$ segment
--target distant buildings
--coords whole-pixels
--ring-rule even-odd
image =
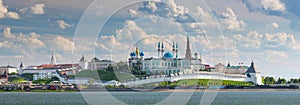
[[[0,82],[6,82],[8,81],[8,74],[7,70],[0,70]],[[1,84],[2,83],[0,83],[0,84]]]
[[[147,75],[166,75],[171,76],[183,74],[195,73],[200,75],[206,72],[209,73],[207,72],[217,73],[219,77],[217,78],[222,78],[226,76],[227,76],[227,80],[229,78],[233,80],[242,81],[249,81],[254,83],[255,84],[262,85],[261,76],[260,77],[260,72],[257,72],[254,67],[254,63],[252,62],[250,67],[244,66],[232,66],[229,64],[225,67],[224,65],[220,63],[211,68],[208,64],[203,64],[202,61],[201,56],[196,52],[195,52],[193,57],[191,51],[191,50],[189,42],[189,37],[187,37],[187,46],[185,56],[185,58],[179,58],[178,53],[178,43],[173,43],[172,46],[172,53],[167,51],[165,52],[164,46],[164,42],[159,42],[157,52],[158,50],[158,57],[156,58],[153,57],[147,58],[144,57],[145,54],[137,48],[136,49],[135,51],[130,53],[130,57],[128,61],[129,65],[130,68],[136,70],[134,69],[140,70],[146,72]]]
[[[22,63],[20,66],[21,69],[20,70],[19,74],[33,74],[33,80],[41,79],[45,79],[53,77],[55,73],[57,73],[62,76],[73,75],[77,73],[79,69],[79,64],[58,64],[57,65],[55,56],[52,52],[51,60],[50,64],[44,64],[37,66],[29,66],[26,68],[21,67]]]
[[[224,65],[220,63],[216,65],[215,66],[213,70],[212,68],[212,72],[221,72],[227,74],[244,74],[249,67],[248,66],[244,66],[243,64],[243,66],[239,65],[240,66],[234,66],[230,65],[230,64],[229,62],[227,66],[224,66]]]
[[[18,73],[17,68],[9,65],[8,66],[4,66],[0,67],[0,71],[8,71],[8,74],[14,73]]]
[[[179,58],[178,51],[178,43],[173,43],[172,46],[172,53],[167,51],[165,54],[165,47],[164,42],[159,42],[157,52],[158,50],[158,57],[156,58],[153,57],[149,58],[144,58],[144,52],[140,51],[136,47],[136,51],[130,53],[129,63],[129,67],[137,69],[139,69],[146,72],[147,75],[168,75],[177,73],[182,72],[191,72],[198,71],[201,69],[205,69],[205,64],[202,64],[202,60],[198,53],[196,52],[195,52],[193,57],[191,51],[191,50],[189,42],[189,37],[187,37],[187,46],[186,51],[185,58]]]
[[[88,64],[88,69],[91,70],[103,70],[107,68],[109,66],[114,64],[114,62],[110,60],[99,60],[99,59],[95,57],[96,58],[91,59],[90,63],[89,61]]]

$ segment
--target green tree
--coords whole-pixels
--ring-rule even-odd
[[[277,79],[276,84],[285,84],[286,83],[286,79],[282,78],[278,78],[278,81]]]
[[[111,65],[109,65],[106,69],[106,71],[114,71],[114,67]]]
[[[275,81],[274,77],[268,77],[268,76],[264,78],[264,84],[274,84],[275,82]]]

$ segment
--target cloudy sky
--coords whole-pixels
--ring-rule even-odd
[[[16,0],[0,0],[0,65],[4,66],[8,64],[16,66],[23,62],[26,66],[50,63],[51,50],[54,50],[58,63],[77,63],[81,56],[84,55],[89,59],[96,57],[102,59],[111,59],[115,61],[125,61],[129,56],[128,54],[136,47],[145,52],[145,57],[157,57],[157,42],[164,42],[166,46],[166,51],[171,51],[171,43],[176,42],[179,44],[179,58],[185,54],[186,36],[190,36],[192,48],[193,52],[201,53],[204,63],[214,65],[218,63],[237,65],[240,63],[247,65],[253,60],[257,69],[265,76],[271,76],[291,78],[293,77],[300,78],[300,65],[298,64],[300,55],[299,35],[300,25],[300,9],[298,5],[300,1],[296,0],[197,0],[190,1],[182,0],[154,0],[150,1],[130,0],[123,0],[116,2],[110,2],[102,0]]]

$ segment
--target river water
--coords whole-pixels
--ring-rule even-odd
[[[170,92],[82,92],[84,93],[76,92],[30,92],[32,93],[24,92],[4,92],[0,93],[0,105],[81,105],[96,104],[101,105],[114,104],[133,104],[137,105],[154,104],[158,103],[161,104],[180,104],[197,105],[203,102],[207,101],[208,102],[203,104],[220,105],[300,105],[300,92],[291,92],[217,92],[178,92],[174,93]],[[169,103],[160,103],[169,98],[171,99]],[[183,103],[182,99],[187,101]]]

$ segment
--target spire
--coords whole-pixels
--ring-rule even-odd
[[[138,47],[136,47],[136,51],[135,52],[138,59],[139,57],[139,51]]]
[[[189,36],[187,36],[187,44],[185,58],[187,59],[191,59],[192,58],[191,55],[191,51],[190,47]]]
[[[174,56],[175,54],[175,43],[173,41],[172,48],[172,52]]]
[[[176,54],[176,58],[178,58],[178,43],[176,43],[176,49],[175,50]]]
[[[19,67],[22,68],[23,68],[23,64],[22,61]]]
[[[52,64],[56,65],[56,63],[57,65],[55,56],[52,49],[52,53],[51,62],[50,64]]]
[[[158,42],[158,49],[160,49],[160,42]]]
[[[162,41],[161,50],[161,55],[163,58],[164,52],[164,45]]]
[[[251,65],[246,72],[247,73],[256,73],[256,69],[255,71],[253,60],[251,63]]]
[[[232,66],[230,64],[230,62],[228,62],[227,67],[228,67]]]
[[[174,51],[175,49],[175,42],[173,42],[172,47]]]
[[[160,42],[158,42],[158,57],[160,57]]]
[[[79,61],[81,62],[85,62],[85,59],[83,54],[81,58]]]

